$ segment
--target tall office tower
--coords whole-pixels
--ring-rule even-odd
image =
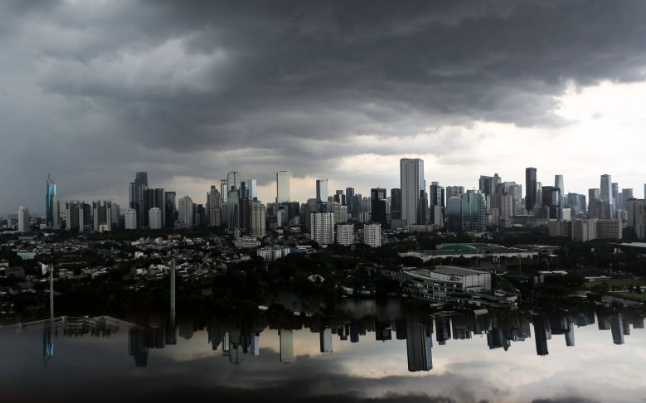
[[[613,196],[611,175],[603,174],[600,180],[600,194],[599,199],[603,202],[607,204],[611,215],[611,218],[614,211],[614,201]]]
[[[487,218],[485,195],[471,190],[462,196],[461,211],[461,219],[462,230],[466,232],[482,232],[486,230]]]
[[[345,206],[346,204],[346,198],[343,190],[336,190],[336,192],[334,196],[334,201],[340,204]]]
[[[311,240],[316,242],[321,245],[329,245],[334,243],[335,236],[334,231],[335,220],[334,213],[329,212],[327,213],[310,213],[310,232]]]
[[[533,211],[536,204],[537,188],[537,168],[530,167],[526,169],[526,184],[525,207],[525,211],[529,212]]]
[[[227,227],[229,230],[233,230],[241,228],[240,216],[241,216],[239,195],[237,190],[230,190],[228,199],[227,204]]]
[[[600,189],[596,188],[591,188],[593,189],[589,189],[588,196],[588,201],[589,205],[588,210],[590,210],[590,206],[595,202],[600,200]]]
[[[183,196],[185,197],[180,198],[178,202],[178,221],[182,226],[187,227],[191,227],[194,222],[194,210],[193,203],[192,199],[188,196]]]
[[[348,208],[348,213],[350,217],[354,217],[353,205],[353,201],[355,192],[354,188],[351,187],[347,187],[345,192],[346,198],[346,204]]]
[[[514,215],[522,214],[522,213],[525,208],[523,204],[523,190],[522,185],[518,184],[514,182],[504,182],[508,188],[508,193],[512,195],[514,199]]]
[[[462,196],[458,195],[454,195],[449,197],[447,201],[447,226],[449,231],[454,232],[460,232],[462,229]]]
[[[623,210],[627,210],[628,206],[628,202],[629,200],[634,198],[633,192],[633,188],[623,188],[621,194],[621,209]]]
[[[60,229],[60,215],[58,211],[57,186],[49,174],[46,183],[46,223],[47,229]]]
[[[277,193],[276,201],[279,205],[281,203],[285,203],[290,201],[290,180],[291,174],[287,171],[279,171],[276,173]]]
[[[161,209],[157,207],[154,207],[149,210],[149,228],[153,230],[155,230],[163,228],[162,221],[162,213]]]
[[[446,198],[453,196],[461,196],[464,192],[464,187],[462,186],[447,186],[446,189]]]
[[[136,207],[137,210],[138,228],[143,228],[147,227],[147,221],[148,217],[147,213],[148,211],[146,208],[148,204],[148,194],[149,196],[147,185],[141,185],[137,187],[138,193]]]
[[[253,199],[257,199],[258,196],[257,191],[257,180],[255,179],[248,179],[246,180],[247,196],[250,197],[253,201]]]
[[[564,187],[564,184],[563,175],[557,174],[559,175],[555,175],[555,184],[554,186],[560,190],[561,199],[561,203],[560,203],[562,207],[565,207],[565,203],[567,200],[565,196],[566,195]]]
[[[646,239],[646,200],[642,199],[629,199],[627,208],[628,216],[627,227],[629,231],[636,235],[639,240],[643,240]]]
[[[137,229],[137,212],[134,208],[130,208],[126,210],[125,217],[125,229],[128,230],[132,230]]]
[[[85,222],[84,218],[85,203],[81,201],[71,201],[66,203],[66,218],[67,216],[66,229],[69,231],[73,230],[84,231]]]
[[[264,237],[266,234],[266,209],[265,205],[259,202],[255,201],[252,206],[251,215],[251,222],[250,235],[254,237]]]
[[[337,226],[337,234],[336,238],[338,244],[345,246],[349,246],[355,243],[355,239],[354,234],[354,224],[344,223],[338,223]]]
[[[586,196],[581,194],[573,193],[568,193],[567,198],[568,202],[568,206],[570,206],[571,210],[571,218],[581,217],[585,216],[587,209]]]
[[[429,209],[428,196],[424,189],[421,189],[417,205],[417,212],[416,223],[424,225],[428,224],[429,213]]]
[[[479,187],[480,193],[484,194],[486,196],[492,195],[495,189],[494,184],[494,178],[490,176],[485,176],[481,175],[479,181]]]
[[[374,248],[381,247],[381,223],[370,223],[364,225],[364,241],[363,243],[369,246]]]
[[[241,180],[241,176],[239,172],[235,171],[232,171],[227,174],[227,181],[228,191],[231,191],[232,189],[236,190],[240,190]]]
[[[226,203],[228,199],[228,195],[229,191],[228,183],[227,179],[223,179],[219,181],[221,182],[221,184],[220,191],[223,203]]]
[[[501,182],[502,181],[501,178],[498,174],[499,173],[495,173],[493,177],[492,186],[492,192],[494,192],[497,187]]]
[[[438,182],[432,182],[430,189],[430,206],[431,224],[436,225],[443,227],[443,219],[445,207],[445,191],[444,187],[440,186]]]
[[[359,215],[358,217],[359,221],[366,223],[371,221],[371,198],[367,197],[361,197],[359,204]],[[355,199],[356,197],[361,195],[357,195],[356,194]]]
[[[93,210],[94,232],[108,232],[112,230],[111,226],[112,222],[111,216],[112,210],[111,201],[93,201]]]
[[[561,199],[560,189],[557,187],[548,186],[544,186],[542,189],[542,201],[541,206],[547,210],[547,219],[562,219],[561,208]]]
[[[514,215],[515,217],[515,201],[513,195],[505,193],[498,195],[499,199],[498,205],[499,213],[499,223],[495,223],[505,227],[511,226],[511,220]]]
[[[397,219],[397,220],[401,219],[401,189],[397,188],[391,188],[391,206],[390,211],[391,219]]]
[[[415,316],[411,316],[406,318],[406,341],[408,364],[408,368],[409,372],[425,371],[429,371],[433,368],[432,359],[432,322],[428,319]],[[460,197],[456,195],[451,197]]]
[[[139,171],[141,172],[136,172],[134,181],[130,183],[129,192],[129,207],[135,209],[137,208],[138,201],[139,195],[139,186],[148,186],[148,181],[147,172],[143,172]]]
[[[30,213],[27,207],[25,206],[19,206],[18,215],[18,231],[21,232],[29,232],[30,230]]]
[[[240,223],[239,227],[243,229],[247,234],[251,234],[251,214],[253,205],[253,201],[250,197],[239,198]],[[241,187],[241,193],[242,191],[242,185]]]
[[[416,159],[402,158],[400,161],[400,178],[401,200],[401,219],[406,220],[408,225],[417,223],[418,208],[418,204],[420,196],[420,191],[425,190],[424,169],[424,161],[418,158]]]
[[[112,219],[111,225],[113,229],[118,228],[120,224],[119,225],[120,217],[120,205],[116,203],[112,202],[111,204],[112,208],[111,215],[111,221]]]
[[[316,198],[317,202],[322,203],[327,203],[328,199],[328,179],[320,179],[316,180]]]
[[[536,206],[540,206],[542,202],[542,189],[543,187],[541,182],[537,182],[536,186],[537,190],[536,197]]]
[[[173,228],[175,222],[177,218],[176,192],[165,192],[164,198],[165,202],[164,201],[165,207],[164,211],[165,217],[165,223],[167,228]]]
[[[148,218],[149,217],[148,213],[151,208],[155,207],[159,208],[162,212],[162,225],[166,225],[164,220],[165,216],[165,193],[163,188],[149,188],[146,190],[145,205],[145,210],[144,214],[146,214],[146,226],[149,227]]]
[[[611,185],[613,205],[614,210],[621,209],[620,199],[619,194],[620,196],[619,189],[619,184],[615,182],[614,181]]]
[[[371,188],[371,220],[374,222],[378,222],[384,225],[387,223],[386,206],[387,190],[384,188]]]

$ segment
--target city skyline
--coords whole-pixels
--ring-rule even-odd
[[[645,182],[641,151],[646,147],[644,111],[646,107],[646,37],[641,30],[646,3],[601,1],[590,5],[493,2],[478,8],[462,2],[421,2],[412,7],[386,2],[284,3],[266,7],[259,1],[245,5],[198,1],[159,7],[144,1],[121,3],[51,1],[42,3],[10,2],[3,5],[0,108],[3,118],[3,146],[0,150],[0,212],[14,212],[19,205],[40,206],[43,172],[51,171],[67,199],[112,199],[124,205],[123,186],[135,171],[150,171],[153,185],[195,198],[228,171],[239,170],[245,178],[257,178],[259,198],[268,201],[274,198],[275,171],[291,171],[293,197],[305,200],[314,179],[330,178],[330,189],[352,186],[365,195],[372,187],[396,188],[398,179],[391,174],[400,157],[423,158],[428,180],[474,188],[479,175],[495,174],[521,182],[524,167],[538,166],[541,183],[552,182],[555,174],[564,174],[567,188],[581,193],[597,185],[598,174],[609,173],[625,188],[642,189]],[[613,32],[599,42],[600,32]]]

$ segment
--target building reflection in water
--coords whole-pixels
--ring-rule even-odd
[[[256,318],[212,319],[204,321],[193,317],[180,317],[178,324],[167,318],[154,316],[127,322],[106,316],[94,318],[85,317],[73,318],[63,317],[45,321],[20,324],[15,326],[19,332],[35,327],[42,328],[42,348],[44,365],[48,366],[54,355],[55,339],[60,335],[67,338],[90,336],[95,337],[110,337],[123,328],[128,331],[128,352],[137,367],[148,367],[150,350],[168,348],[182,343],[177,339],[189,340],[198,332],[206,330],[208,343],[213,351],[220,351],[232,365],[244,365],[245,356],[260,356],[261,333],[269,328],[277,330],[279,341],[279,362],[294,363],[298,354],[294,350],[295,331],[305,328],[318,335],[320,353],[333,353],[334,338],[358,344],[369,333],[374,333],[375,340],[384,343],[394,340],[405,341],[409,372],[430,371],[433,367],[433,336],[440,348],[452,340],[458,342],[471,339],[474,334],[485,336],[488,349],[506,351],[516,342],[523,342],[532,337],[532,327],[537,356],[549,355],[548,342],[561,335],[566,347],[575,347],[575,328],[596,325],[599,331],[608,332],[613,344],[623,345],[633,329],[644,329],[644,318],[642,312],[598,307],[585,306],[575,311],[562,310],[551,312],[496,311],[476,310],[467,312],[425,313],[410,313],[404,318],[381,318],[370,316],[359,318],[340,317],[295,316],[290,312],[268,317],[259,313]]]

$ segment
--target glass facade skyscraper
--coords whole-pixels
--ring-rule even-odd
[[[48,174],[46,185],[46,225],[48,229],[55,229],[58,225],[58,217],[55,217],[58,213],[56,206],[57,202],[57,188],[55,182],[52,180],[51,175]]]

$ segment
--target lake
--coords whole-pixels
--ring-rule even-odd
[[[218,401],[297,401],[358,402],[362,401],[457,402],[644,402],[646,397],[646,334],[643,315],[635,311],[589,306],[551,312],[505,311],[428,312],[401,305],[396,301],[382,303],[366,300],[349,300],[337,313],[325,315],[273,310],[243,316],[237,315],[198,317],[178,314],[174,321],[163,313],[134,315],[130,317],[63,317],[0,329],[0,401],[184,401],[194,398]]]

